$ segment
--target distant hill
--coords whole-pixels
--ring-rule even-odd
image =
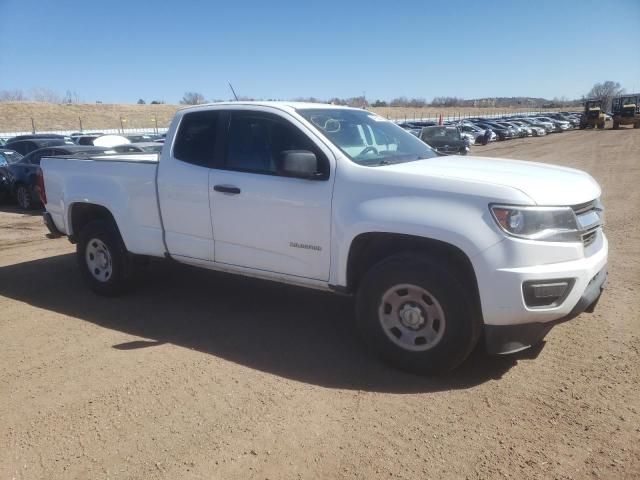
[[[0,102],[0,132],[32,131],[32,118],[37,131],[62,130],[80,130],[80,122],[84,131],[121,128],[121,124],[126,128],[145,128],[154,127],[157,121],[158,127],[167,127],[171,119],[180,106],[161,104],[156,105],[118,104],[59,104],[39,102]]]
[[[80,131],[81,125],[84,132],[124,128],[153,129],[156,125],[160,128],[168,127],[175,112],[183,106],[162,104],[157,105],[117,104],[59,104],[39,102],[0,102],[0,134],[9,134],[15,132],[32,132],[32,121],[37,132],[58,131]],[[518,112],[541,110],[529,102],[507,107],[500,99],[476,99],[477,106],[473,106],[473,101],[464,101],[466,105],[438,106],[411,106],[395,107],[389,106],[373,107],[369,109],[391,119],[398,120],[421,118],[436,118],[442,115],[446,120],[447,116],[454,118],[499,114],[507,111]],[[495,100],[496,104],[490,105]]]

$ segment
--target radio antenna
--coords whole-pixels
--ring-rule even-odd
[[[229,81],[228,83],[230,88],[234,96],[236,101],[238,101],[238,97],[231,83]]]

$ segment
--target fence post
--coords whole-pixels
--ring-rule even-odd
[[[82,134],[83,130],[82,120],[80,116],[78,117],[79,121],[80,131]]]
[[[36,133],[36,129],[35,124],[33,117],[31,117],[32,131],[33,135],[34,134]]]

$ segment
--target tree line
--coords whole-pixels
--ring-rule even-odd
[[[602,100],[606,110],[609,110],[613,97],[625,93],[619,82],[611,81],[596,83],[582,98],[570,100],[565,97],[550,99],[531,97],[498,97],[474,99],[467,99],[449,96],[438,96],[429,101],[422,97],[410,98],[403,96],[396,97],[388,101],[379,99],[370,102],[364,95],[344,98],[336,97],[328,99],[322,99],[314,97],[300,97],[293,100],[315,103],[327,103],[361,108],[374,107],[399,107],[412,108],[435,107],[489,107],[493,108],[506,107],[542,107],[547,108],[579,106],[587,99],[593,99]],[[32,89],[27,93],[19,89],[9,90],[0,90],[0,102],[21,102],[32,101],[37,102],[66,104],[83,103],[75,91],[67,90],[64,96],[47,88],[39,87]],[[195,105],[221,101],[217,99],[207,100],[202,93],[191,91],[186,91],[178,103],[185,105]],[[240,101],[265,100],[248,97],[238,97]],[[155,100],[147,102],[151,104],[165,104],[164,100]],[[137,103],[142,104],[148,103],[140,97]]]

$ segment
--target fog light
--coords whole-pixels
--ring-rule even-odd
[[[526,306],[534,308],[539,307],[554,307],[559,305],[563,302],[570,292],[575,279],[555,279],[553,280],[529,281],[522,283],[523,294]]]

